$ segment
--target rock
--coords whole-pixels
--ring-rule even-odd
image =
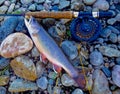
[[[95,70],[93,73],[93,81],[94,81],[93,85],[92,94],[112,94],[110,90],[109,89],[108,82],[106,77],[103,73],[103,72],[99,70]]]
[[[111,33],[109,37],[109,39],[112,43],[116,43],[117,42],[117,38],[118,38],[116,34],[115,33]]]
[[[10,61],[11,60],[1,57],[0,58],[0,69],[4,69],[5,67],[9,65]]]
[[[61,81],[63,85],[69,87],[67,86],[71,86],[75,84],[75,81],[67,74],[63,74],[61,78]]]
[[[54,7],[53,5],[51,10],[54,11],[59,11],[59,9],[58,5],[54,5]]]
[[[84,94],[82,90],[78,88],[76,89],[71,93],[74,94]]]
[[[103,55],[110,57],[120,57],[120,51],[116,49],[112,48],[108,46],[101,46],[100,45],[99,50]]]
[[[67,41],[63,41],[61,44],[61,47],[64,53],[71,59],[75,59],[78,55],[77,47],[76,46],[73,42],[66,40]]]
[[[44,3],[45,0],[34,0],[34,2],[39,3]]]
[[[57,86],[55,86],[53,90],[53,94],[61,94],[61,87]]]
[[[9,0],[5,0],[4,5],[5,5],[9,7],[11,3]]]
[[[70,1],[69,1],[63,0],[65,1],[60,1],[59,9],[63,9],[69,6],[70,5]]]
[[[3,86],[8,84],[9,80],[9,76],[3,75],[1,76],[0,77],[0,86]]]
[[[9,92],[21,92],[31,90],[37,90],[38,89],[37,85],[33,82],[28,81],[21,79],[17,79],[13,81],[10,85],[8,89]]]
[[[15,5],[15,3],[12,3],[9,7],[8,11],[7,12],[8,14],[13,12]]]
[[[49,28],[54,25],[56,21],[54,20],[56,19],[50,18],[45,18],[47,19],[43,19],[42,22],[47,28]]]
[[[120,13],[118,13],[115,18],[116,20],[116,21],[120,22]]]
[[[0,5],[2,4],[7,0],[0,0]]]
[[[61,3],[60,2],[60,0],[54,0],[53,5]]]
[[[109,4],[106,0],[102,0],[101,2],[101,0],[97,0],[94,4],[93,7],[97,8],[101,10],[105,11],[109,9]],[[90,0],[88,0],[88,1],[89,1]]]
[[[10,64],[16,75],[20,77],[25,78],[25,79],[33,81],[36,80],[37,76],[36,70],[35,66],[33,62],[29,57],[25,56],[21,55],[23,56],[19,56],[13,59]]]
[[[40,5],[36,5],[36,9],[39,10],[39,11],[44,9],[43,5],[39,4]]]
[[[108,77],[111,77],[111,71],[106,67],[102,67],[102,70],[104,74]]]
[[[0,87],[0,94],[6,94],[6,90],[7,91],[5,87]]]
[[[118,43],[120,43],[120,36],[119,34],[117,39]]]
[[[120,89],[118,89],[114,91],[113,90],[112,94],[120,94]]]
[[[95,0],[83,0],[83,2],[87,5],[92,5],[97,1]]]
[[[19,55],[24,54],[31,50],[33,46],[33,42],[32,41],[29,37],[22,33],[12,33],[14,34],[10,34],[7,38],[4,39],[0,46],[0,53],[3,57],[8,58],[14,57]]]
[[[103,62],[103,57],[101,53],[102,52],[94,51],[90,54],[90,63],[95,66],[101,66],[99,65],[103,64],[104,60]]]
[[[104,28],[101,32],[101,34],[100,32],[101,37],[105,38],[109,37],[112,31],[112,30],[108,28]]]
[[[71,5],[71,9],[74,10],[79,11],[84,9],[84,4],[80,1],[76,2],[72,2]]]
[[[120,57],[116,58],[116,62],[119,66],[120,64]]]
[[[56,74],[58,73],[53,72],[49,72],[49,73],[48,77],[52,79],[56,79],[58,75]]]
[[[17,9],[12,13],[16,14],[25,13],[27,9],[23,7],[21,7]]]
[[[0,14],[5,14],[7,12],[8,8],[8,6],[4,5],[2,6],[0,6]],[[3,19],[2,15],[0,18],[0,21],[4,20]]]
[[[111,33],[120,34],[120,31],[114,27],[112,26],[106,26],[113,32]]]
[[[115,24],[116,23],[116,19],[115,18],[111,18],[107,20],[107,23],[111,25]]]
[[[36,7],[36,5],[35,4],[31,4],[28,9],[34,11],[35,11]]]
[[[34,47],[31,52],[32,56],[32,57],[36,57],[40,56],[40,53],[36,47]]]
[[[45,67],[42,62],[38,61],[36,64],[37,77],[40,78],[38,77],[42,77],[41,76],[44,72],[45,71]]]
[[[112,79],[115,85],[116,84],[119,88],[120,86],[120,73],[119,75],[120,71],[120,65],[116,65],[113,67],[112,74]]]
[[[27,4],[25,5],[32,3],[33,0],[20,0],[22,4]]]
[[[47,78],[46,77],[42,77],[38,79],[37,78],[36,84],[37,82],[38,87],[42,89],[43,90],[45,90],[47,88],[48,82]]]
[[[4,40],[2,39],[5,39],[9,34],[13,33],[19,21],[19,18],[14,16],[15,17],[10,17],[6,18],[6,19],[3,23],[0,28],[0,42]],[[7,28],[6,29],[6,27],[7,27]]]

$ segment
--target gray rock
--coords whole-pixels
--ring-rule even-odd
[[[40,89],[45,90],[47,88],[48,82],[47,78],[46,77],[42,77],[40,78],[36,81],[36,82],[39,88],[42,88]]]
[[[84,9],[84,5],[80,0],[79,2],[75,2],[71,4],[71,9],[73,10],[80,11],[78,10],[83,10]]]
[[[59,9],[63,9],[69,6],[70,5],[70,1],[63,0],[65,1],[61,1],[60,4]]]
[[[1,27],[0,28],[0,43],[4,38],[5,40],[5,36],[6,38],[9,34],[13,33],[17,25],[18,25],[19,19],[18,17],[8,17],[3,23]]]
[[[34,2],[39,3],[44,3],[45,0],[34,0]]]
[[[115,18],[117,22],[118,20],[120,23],[120,13],[118,14],[117,14]]]
[[[115,85],[116,84],[119,88],[120,86],[120,65],[116,65],[113,67],[112,74],[112,79]]]
[[[70,41],[66,40],[67,41],[63,41],[61,44],[62,49],[65,54],[71,59],[75,59],[77,57],[78,53],[76,45],[74,45],[74,43]]]
[[[5,87],[0,87],[0,94],[6,94],[6,90],[7,91]]]
[[[0,0],[0,5],[2,4],[7,0]]]
[[[78,89],[76,89],[71,93],[74,94],[84,94],[82,90],[77,88]]]
[[[107,28],[108,28],[113,32],[111,33],[120,34],[120,31],[114,27],[112,26],[107,26]]]
[[[93,85],[92,94],[112,94],[110,90],[109,89],[109,85],[106,77],[103,73],[103,72],[99,70],[95,70],[93,73],[93,81],[94,81]]]
[[[22,4],[27,4],[32,3],[33,0],[20,0]]]
[[[95,3],[97,1],[95,0],[83,0],[83,2],[87,5],[91,5]]]
[[[11,60],[1,57],[0,58],[0,69],[4,69],[5,67],[9,65],[10,61]]]
[[[107,20],[107,23],[111,25],[115,24],[116,23],[116,19],[115,18],[111,18]]]
[[[34,11],[36,8],[36,4],[31,4],[28,9]]]
[[[11,2],[8,0],[7,0],[3,3],[5,4],[3,5],[10,6]]]
[[[54,0],[53,5],[61,3],[60,2],[60,0]]]
[[[43,5],[40,4],[36,6],[36,9],[39,10],[39,11],[44,9]]]
[[[64,86],[71,86],[75,84],[75,81],[67,74],[63,74],[61,78],[61,81]]]
[[[111,33],[109,37],[109,39],[112,43],[116,43],[117,42],[117,38],[118,38],[116,34],[115,33]]]
[[[61,94],[61,89],[62,91],[61,87],[55,86],[53,90],[54,93],[52,94]]]
[[[36,57],[40,56],[40,54],[37,48],[35,47],[34,47],[31,52],[32,56],[32,57]]]
[[[116,58],[116,62],[119,66],[120,64],[120,57]]]
[[[119,34],[117,39],[118,43],[120,43],[120,36]]]
[[[100,45],[99,50],[103,55],[110,57],[120,57],[120,51],[116,49],[112,48],[108,46],[101,46]]]
[[[9,13],[13,12],[15,5],[15,3],[12,3],[9,7],[8,11],[6,12]]]
[[[94,51],[90,54],[90,63],[95,66],[101,66],[99,65],[103,64],[104,60],[103,62],[103,57],[101,53],[102,52]]]
[[[93,7],[100,9],[100,10],[104,10],[104,11],[109,9],[109,4],[106,0],[102,0],[101,2],[101,0],[97,0],[94,4]]]
[[[8,7],[4,5],[0,7],[0,13],[3,14],[7,12],[8,8]]]
[[[101,34],[100,32],[101,37],[106,38],[110,36],[108,35],[110,35],[112,31],[108,28],[104,28],[101,32]]]
[[[13,81],[10,85],[8,89],[10,92],[21,92],[31,90],[37,90],[38,88],[36,84],[36,83],[28,81],[21,79],[17,79]]]

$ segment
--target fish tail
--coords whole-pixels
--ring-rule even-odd
[[[84,75],[80,73],[78,76],[74,77],[73,78],[77,84],[79,88],[84,89],[85,89],[86,83],[86,81]]]

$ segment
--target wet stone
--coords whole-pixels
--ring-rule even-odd
[[[0,0],[0,5],[2,4],[7,0]]]
[[[17,79],[13,81],[10,85],[8,89],[9,92],[21,92],[31,90],[37,90],[38,89],[37,85],[33,82],[28,81],[21,79]]]
[[[28,9],[32,11],[35,11],[36,7],[36,5],[35,4],[31,4]]]
[[[67,74],[63,74],[61,78],[61,81],[64,86],[71,86],[75,84],[75,81]]]
[[[33,0],[20,0],[22,4],[28,4],[32,3]]]
[[[71,4],[71,9],[73,10],[80,11],[78,10],[83,10],[84,8],[84,4],[80,1],[77,2],[77,1],[73,2]]]
[[[94,51],[90,54],[90,63],[95,66],[101,66],[99,65],[103,64],[104,60],[103,62],[103,57],[101,53],[102,52]]]
[[[39,3],[44,3],[45,0],[34,0],[34,2]]]
[[[115,18],[111,18],[107,20],[107,23],[111,25],[115,24],[116,23],[116,19]]]
[[[112,48],[108,46],[101,46],[100,45],[99,50],[103,55],[110,57],[120,57],[120,51],[116,49]]]
[[[77,88],[78,89],[76,89],[71,93],[74,94],[84,94],[82,90]]]
[[[23,56],[19,56],[13,59],[10,64],[16,75],[20,77],[25,78],[25,79],[33,81],[36,80],[37,76],[36,70],[35,66],[33,62],[29,57],[25,56],[21,55]]]
[[[14,57],[19,55],[24,54],[31,50],[33,46],[33,43],[31,39],[23,33],[15,33],[11,34],[5,38],[2,42],[0,46],[0,53],[3,57],[8,58]]]
[[[48,77],[52,79],[56,79],[58,75],[57,73],[53,72],[49,72],[49,73]]]
[[[97,1],[95,0],[83,0],[83,2],[87,5],[91,5],[95,3]]]
[[[10,61],[11,60],[1,57],[0,58],[0,69],[4,69],[5,67],[9,65]]]
[[[43,5],[39,4],[40,5],[36,5],[36,9],[39,10],[39,11],[44,9]]]
[[[5,87],[0,87],[0,94],[6,94],[6,90],[7,91]]]
[[[69,41],[65,40],[67,41],[63,41],[61,44],[61,47],[63,51],[71,60],[76,58],[78,55],[77,47],[76,46],[73,42]]]
[[[40,54],[37,48],[35,47],[34,47],[31,52],[32,56],[32,57],[36,57],[40,56]]]
[[[108,28],[113,32],[111,33],[120,34],[120,31],[116,28],[112,26],[107,26],[107,28]]]
[[[119,88],[120,86],[120,74],[119,76],[120,70],[120,65],[116,65],[113,67],[112,74],[112,79],[115,85],[116,84]]]
[[[55,86],[53,90],[53,93],[56,94],[61,94],[61,88],[57,86]]]
[[[120,57],[116,58],[116,62],[119,66],[120,64]]]
[[[100,32],[101,37],[106,38],[110,36],[108,35],[110,35],[112,31],[108,28],[104,28],[101,32],[101,34]]]
[[[101,68],[103,72],[107,77],[111,77],[111,72],[107,67],[103,67]]]
[[[59,7],[59,9],[63,9],[69,6],[70,5],[70,1],[63,0],[65,1],[61,1]]]
[[[9,7],[8,11],[6,12],[8,13],[12,13],[14,9],[15,5],[15,3],[12,3]]]
[[[43,90],[45,90],[47,88],[48,82],[47,78],[46,77],[42,77],[38,79],[37,78],[36,84],[37,82],[37,86]]]
[[[119,34],[117,39],[118,43],[120,43],[120,36]]]
[[[3,75],[1,76],[0,77],[0,86],[3,86],[8,84],[9,80],[9,76]]]
[[[115,33],[111,33],[109,37],[109,39],[112,43],[116,43],[117,41],[117,35]]]

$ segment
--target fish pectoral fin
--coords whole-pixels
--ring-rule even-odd
[[[53,70],[57,73],[61,73],[62,69],[63,68],[57,65],[53,64]]]

